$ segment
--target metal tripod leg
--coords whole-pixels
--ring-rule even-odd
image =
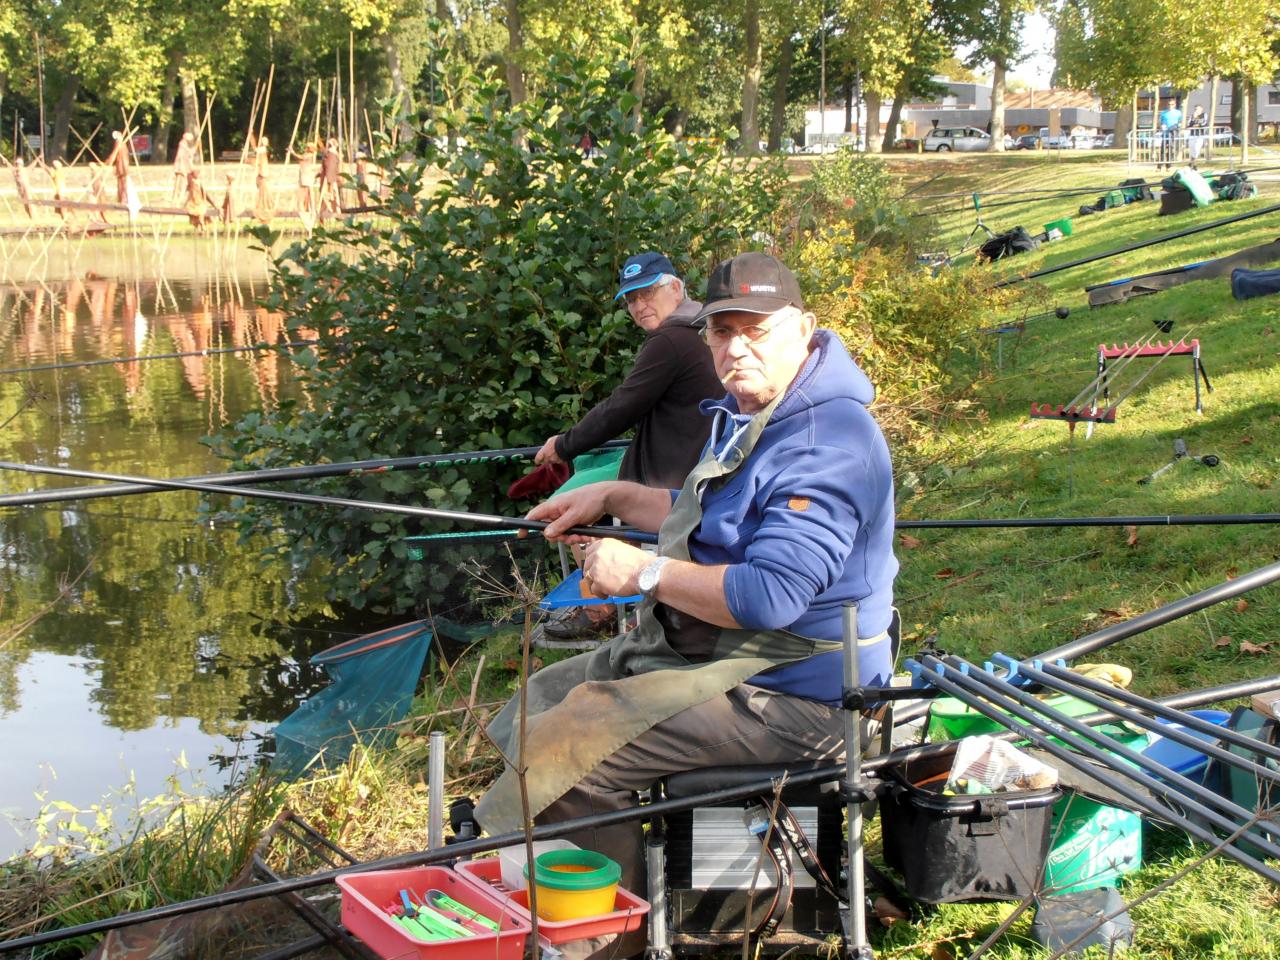
[[[847,855],[847,910],[845,956],[851,960],[871,960],[874,955],[867,936],[865,909],[866,899],[863,843],[861,718],[857,710],[846,710],[844,714],[846,761],[844,785],[848,826]],[[850,602],[843,609],[843,679],[846,690],[859,686],[857,646],[857,605]]]

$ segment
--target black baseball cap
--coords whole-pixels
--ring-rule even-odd
[[[675,275],[675,270],[669,259],[661,253],[653,252],[645,252],[628,258],[619,272],[619,289],[613,300],[619,299],[629,292],[650,286],[657,282],[664,274]]]
[[[697,319],[701,320],[718,312],[741,311],[767,315],[790,305],[803,310],[803,300],[796,277],[786,266],[773,257],[762,253],[748,252],[721,262],[714,269],[708,281],[706,299]]]

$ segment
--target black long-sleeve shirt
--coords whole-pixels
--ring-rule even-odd
[[[557,438],[556,454],[566,462],[633,428],[636,434],[620,465],[619,478],[658,487],[679,488],[699,457],[709,435],[711,420],[697,410],[701,400],[721,397],[726,393],[715,372],[710,352],[692,322],[702,307],[697,301],[685,300],[659,328],[647,333],[627,378],[604,400],[587,413],[578,424]]]

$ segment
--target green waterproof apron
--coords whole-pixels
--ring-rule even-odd
[[[701,636],[700,662],[692,662],[669,644],[665,627],[688,619],[647,599],[640,607],[637,627],[594,650],[547,667],[528,678],[525,759],[529,814],[535,817],[619,748],[675,714],[716,697],[764,670],[842,647],[839,642],[809,639],[787,631],[716,628],[696,620]],[[709,451],[690,474],[659,532],[658,554],[689,561],[688,537],[702,523],[701,492],[707,483],[731,475],[748,458],[783,394],[754,417],[723,464]],[[476,818],[490,834],[518,830],[523,824],[518,780],[510,765],[477,805]],[[517,695],[497,714],[488,731],[509,760],[519,761],[519,699]]]

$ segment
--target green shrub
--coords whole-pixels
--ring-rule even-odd
[[[822,229],[794,251],[791,262],[809,295],[807,302],[823,326],[836,330],[877,388],[876,418],[899,444],[919,436],[920,432],[933,429],[950,404],[962,399],[967,382],[954,382],[948,359],[958,340],[991,319],[995,311],[1020,297],[1014,288],[992,289],[992,275],[984,265],[936,272],[904,263],[901,251],[887,250],[861,242],[848,225],[835,224]]]
[[[342,223],[290,247],[279,259],[267,305],[285,311],[291,331],[310,330],[322,340],[318,350],[300,355],[300,375],[307,403],[247,416],[218,439],[218,449],[242,468],[538,444],[565,428],[610,391],[628,368],[640,336],[612,299],[618,266],[630,254],[651,248],[666,252],[695,288],[716,261],[748,247],[751,236],[769,229],[783,181],[780,166],[741,166],[713,148],[678,144],[656,122],[641,128],[631,118],[630,75],[569,57],[553,58],[537,96],[513,109],[497,83],[481,83],[475,112],[459,131],[466,147],[448,155],[421,137],[423,155],[397,166],[383,218]],[[358,606],[398,612],[413,606],[443,586],[444,570],[431,582],[422,566],[409,561],[402,537],[417,525],[383,515],[273,506],[244,508],[245,528],[284,529],[279,548],[302,567],[321,557],[331,562],[331,593]],[[421,474],[385,473],[329,484],[329,489],[362,498],[511,512],[500,493],[515,475],[486,467]],[[577,145],[588,128],[598,141],[597,155],[585,160]]]
[[[846,146],[815,161],[807,188],[799,192],[796,222],[803,231],[821,231],[832,223],[842,222],[849,225],[858,239],[866,243],[890,249],[899,249],[909,256],[930,236],[930,222],[925,218],[911,218],[904,207],[894,198],[895,182],[884,161]]]

